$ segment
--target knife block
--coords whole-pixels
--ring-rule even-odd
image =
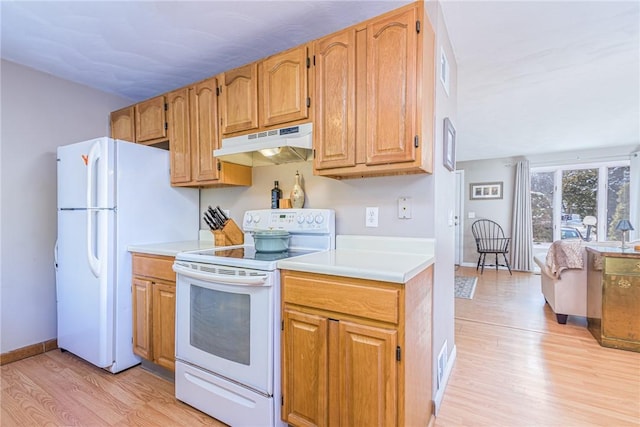
[[[212,230],[214,237],[214,242],[216,247],[221,246],[231,246],[240,245],[244,244],[244,234],[238,226],[233,219],[229,219],[223,228],[219,230]]]

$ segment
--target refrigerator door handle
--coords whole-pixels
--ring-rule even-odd
[[[100,277],[101,264],[99,259],[94,253],[94,249],[99,247],[94,240],[98,237],[94,233],[93,214],[94,216],[95,211],[91,210],[93,198],[93,185],[95,172],[95,167],[98,161],[101,157],[100,143],[96,142],[91,148],[88,155],[87,164],[87,180],[86,184],[87,192],[86,196],[87,200],[87,257],[90,268],[95,277]],[[98,202],[97,197],[95,202]]]

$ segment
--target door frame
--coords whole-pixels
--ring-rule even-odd
[[[454,264],[460,266],[463,262],[464,234],[464,214],[463,216],[464,208],[465,193],[464,176],[464,170],[455,170],[455,192],[454,215],[455,238],[454,249]]]

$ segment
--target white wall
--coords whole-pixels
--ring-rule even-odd
[[[447,343],[449,364],[446,369],[450,372],[453,360],[452,355],[455,349],[455,310],[454,299],[455,229],[453,220],[455,205],[455,173],[445,168],[443,162],[444,119],[448,116],[455,129],[457,122],[457,64],[444,20],[440,2],[425,2],[426,7],[436,34],[435,62],[437,66],[435,78],[436,92],[434,158],[434,176],[435,204],[433,214],[433,234],[436,240],[436,259],[434,289],[433,320],[434,325],[432,341],[433,345],[433,364],[432,368],[433,390],[437,411],[444,392],[444,382],[438,389],[437,378],[437,357],[445,342]],[[448,95],[440,79],[440,51],[444,51],[450,66],[450,86]]]
[[[501,225],[507,236],[511,233],[511,224],[513,200],[513,188],[515,177],[515,159],[492,159],[487,160],[460,162],[456,165],[458,170],[464,170],[464,194],[462,214],[464,219],[463,242],[463,263],[477,264],[477,253],[474,240],[471,231],[471,226],[476,219],[491,219]],[[490,200],[470,200],[470,183],[503,182],[503,198]],[[470,211],[474,214],[476,218],[469,218]]]
[[[57,231],[56,198],[56,146],[108,135],[108,113],[130,103],[130,101],[54,77],[2,59],[1,66],[1,128],[0,245],[0,256],[2,263],[0,274],[0,352],[2,353],[56,338],[56,308],[53,252]]]

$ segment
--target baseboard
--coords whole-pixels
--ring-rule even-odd
[[[58,348],[57,339],[53,339],[46,341],[31,345],[18,349],[7,352],[0,355],[0,366],[23,359],[29,357],[44,353],[48,351],[53,350]]]
[[[440,386],[435,394],[434,398],[435,410],[436,418],[439,411],[450,376],[457,356],[457,347],[454,345],[451,353],[448,358],[446,367],[443,375],[441,388]]]

